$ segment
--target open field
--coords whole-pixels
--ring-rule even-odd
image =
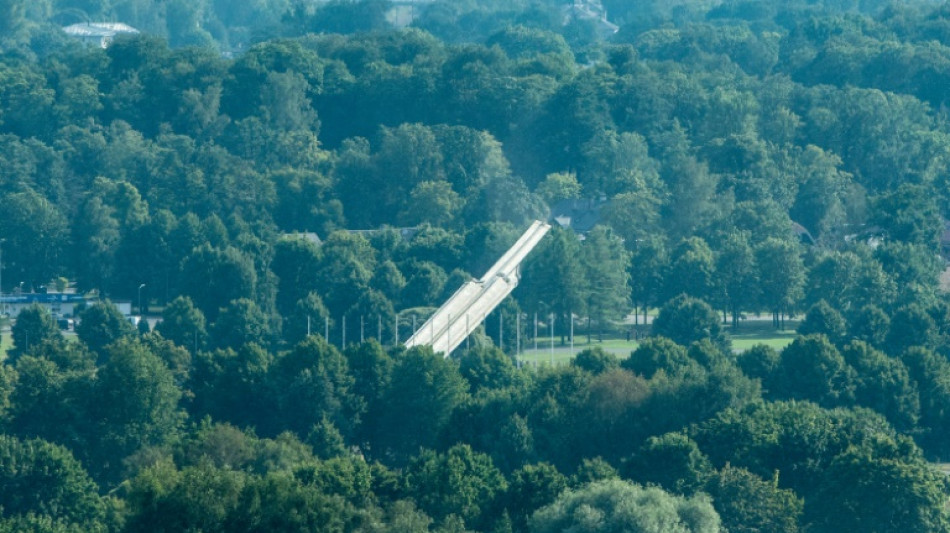
[[[6,358],[7,351],[12,348],[12,337],[10,333],[10,328],[9,319],[5,318],[0,318],[0,362],[4,361]]]
[[[622,358],[628,357],[640,344],[634,340],[628,341],[624,338],[610,337],[599,343],[595,338],[588,344],[586,335],[577,334],[572,352],[571,345],[561,346],[560,337],[556,338],[552,347],[550,337],[538,337],[537,351],[533,341],[522,347],[522,353],[519,359],[524,364],[560,364],[568,362],[578,353],[588,348],[597,346]],[[799,321],[786,321],[785,330],[775,330],[771,324],[771,320],[746,320],[734,332],[731,327],[726,327],[732,342],[733,351],[739,353],[759,344],[763,344],[778,350],[782,349],[793,341],[796,335],[795,331]],[[647,331],[640,326],[641,331]]]
[[[593,338],[591,344],[587,343],[586,337],[576,336],[573,351],[570,345],[562,346],[559,337],[555,339],[552,350],[550,337],[544,338],[539,336],[537,350],[535,350],[533,341],[527,346],[523,346],[520,361],[524,364],[560,364],[568,362],[578,353],[588,348],[598,346],[606,351],[614,354],[621,358],[627,358],[634,349],[640,344],[635,341],[627,341],[623,339],[605,339],[602,343]]]

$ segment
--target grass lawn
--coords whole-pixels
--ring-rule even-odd
[[[597,346],[622,358],[628,357],[638,346],[638,341],[628,341],[624,338],[605,338],[603,342],[598,342],[595,337],[589,345],[586,336],[577,334],[572,352],[570,345],[562,346],[559,337],[554,340],[553,351],[550,337],[539,337],[536,351],[533,340],[522,347],[520,361],[524,364],[534,365],[553,364],[557,365],[569,362],[576,354],[587,348]],[[795,329],[798,325],[798,321],[787,321],[785,330],[774,330],[770,320],[757,321],[750,320],[742,322],[739,328],[733,331],[730,326],[725,329],[729,332],[734,352],[743,352],[758,344],[763,344],[779,351],[792,342],[796,336]]]
[[[797,335],[796,330],[801,322],[797,320],[786,320],[785,329],[781,330],[774,329],[770,320],[748,320],[741,323],[738,329],[727,328],[731,336],[733,351],[742,352],[758,344],[763,344],[771,347],[779,351],[792,342]]]
[[[731,336],[733,351],[738,352],[743,352],[758,344],[763,344],[779,351],[792,342],[797,335],[794,330],[782,330],[769,332],[740,333]]]
[[[562,346],[559,337],[555,339],[552,351],[550,337],[538,337],[538,350],[535,350],[533,341],[522,347],[522,354],[520,359],[523,364],[561,364],[569,362],[576,354],[588,348],[599,346],[604,350],[614,354],[621,358],[626,358],[639,344],[635,341],[627,341],[622,338],[607,338],[602,343],[593,338],[589,345],[585,336],[576,335],[572,353],[571,345]]]
[[[6,359],[7,351],[12,348],[12,337],[9,330],[9,319],[3,317],[0,321],[0,338],[0,362]]]

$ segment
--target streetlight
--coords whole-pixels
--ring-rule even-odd
[[[142,301],[141,297],[141,293],[142,289],[147,285],[143,282],[138,288],[138,299],[140,315],[144,314],[143,313]]]

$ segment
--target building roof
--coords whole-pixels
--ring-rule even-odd
[[[551,220],[566,228],[569,227],[579,234],[587,233],[595,226],[600,223],[600,210],[607,202],[604,198],[598,199],[569,199],[560,201],[551,208]]]
[[[302,239],[308,241],[317,246],[322,246],[322,241],[318,235],[314,232],[294,232],[292,233],[285,233],[283,236],[287,238],[291,238]]]
[[[586,20],[595,22],[597,31],[605,38],[611,36],[619,31],[619,26],[607,20],[607,12],[600,0],[574,0],[571,4],[565,5],[562,9],[565,18],[564,23],[565,25],[574,20]]]
[[[136,34],[140,31],[124,23],[94,22],[88,22],[84,23],[79,23],[64,27],[63,31],[69,35],[76,37],[89,38],[103,38],[110,39],[119,34]]]
[[[34,303],[43,304],[66,303],[78,303],[85,302],[86,298],[82,294],[68,293],[27,293],[25,294],[10,295],[8,294],[0,297],[0,302],[7,304],[30,304]]]

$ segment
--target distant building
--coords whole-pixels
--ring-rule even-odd
[[[316,233],[312,232],[296,232],[292,233],[287,233],[283,235],[285,238],[306,240],[319,247],[322,245],[322,241]]]
[[[608,38],[619,31],[619,26],[607,20],[607,12],[600,0],[575,0],[561,9],[564,17],[564,26],[575,20],[581,20],[593,22],[597,31],[601,38]]]
[[[592,230],[601,221],[600,212],[603,206],[607,204],[607,199],[602,197],[597,199],[569,199],[560,201],[551,208],[550,220],[564,228],[570,228],[579,235],[583,235]]]
[[[79,23],[64,27],[63,32],[88,44],[102,48],[107,48],[108,46],[117,35],[126,34],[136,34],[141,33],[137,29],[122,23],[107,23],[103,22],[97,23],[88,22],[86,23]]]
[[[351,234],[361,235],[367,238],[374,236],[387,231],[394,230],[406,241],[409,241],[420,231],[421,227],[400,227],[396,228],[387,226],[376,229],[363,229],[359,230],[353,229],[345,231]]]
[[[85,307],[96,303],[96,299],[89,299],[80,294],[72,293],[24,293],[22,294],[4,294],[0,299],[0,314],[7,314],[13,319],[24,309],[34,304],[38,304],[46,308],[54,318],[73,318]],[[131,301],[112,301],[122,315],[127,317],[131,316],[132,306]]]
[[[70,317],[75,316],[77,309],[85,306],[87,301],[85,297],[79,294],[71,293],[27,293],[12,295],[7,294],[0,297],[0,311],[14,318],[24,309],[34,304],[38,304],[47,308],[54,317]]]

